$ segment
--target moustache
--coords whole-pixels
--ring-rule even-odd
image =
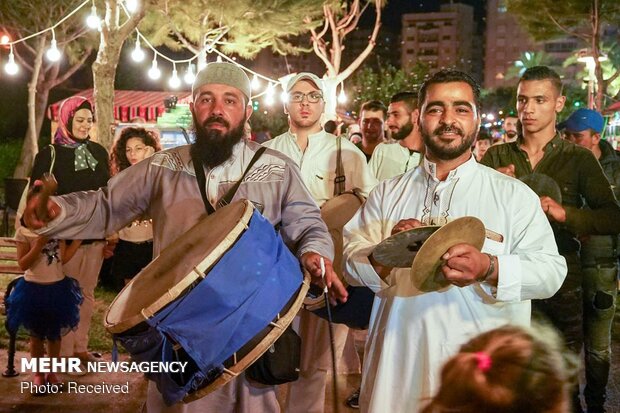
[[[226,127],[230,127],[230,124],[224,118],[217,116],[211,116],[204,121],[203,126],[207,127],[213,124],[218,123]]]
[[[462,137],[464,136],[464,135],[463,131],[459,128],[455,126],[450,126],[444,125],[446,126],[440,126],[433,131],[433,135],[437,136],[446,133],[455,133]]]

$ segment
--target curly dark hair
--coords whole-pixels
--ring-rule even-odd
[[[156,152],[161,150],[160,140],[156,133],[141,127],[125,127],[122,131],[117,140],[115,141],[111,150],[110,163],[111,174],[113,175],[127,168],[131,165],[126,155],[126,147],[127,141],[131,138],[140,138],[144,143],[146,145],[154,148]]]

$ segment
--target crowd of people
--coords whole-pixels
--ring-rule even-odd
[[[431,75],[417,91],[400,91],[387,102],[369,101],[360,106],[358,132],[353,128],[346,134],[334,120],[323,124],[326,91],[322,79],[311,73],[299,73],[286,84],[288,131],[273,138],[264,130],[259,144],[249,139],[248,122],[252,111],[250,82],[243,70],[230,63],[212,63],[198,73],[191,90],[195,143],[162,151],[156,135],[141,128],[126,128],[113,145],[110,161],[104,148],[88,138],[94,115],[89,100],[69,97],[60,107],[60,126],[53,143],[37,154],[32,174],[32,187],[18,235],[20,264],[27,273],[8,313],[14,329],[23,324],[31,334],[32,357],[41,357],[46,339],[50,357],[74,356],[89,362],[88,333],[99,267],[104,256],[113,256],[112,273],[121,288],[151,260],[209,213],[217,209],[233,184],[238,183],[232,199],[249,199],[275,228],[316,284],[327,283],[333,303],[345,303],[351,290],[346,285],[370,289],[375,295],[361,367],[351,330],[344,324],[331,325],[311,311],[300,310],[297,331],[302,339],[300,377],[290,384],[283,412],[323,412],[333,349],[338,373],[362,373],[361,387],[346,403],[365,412],[604,412],[610,365],[611,327],[616,304],[620,223],[620,156],[603,137],[604,122],[600,112],[580,108],[559,124],[557,117],[566,103],[559,75],[543,65],[528,69],[517,82],[515,112],[507,113],[501,143],[481,131],[481,88],[469,74],[445,69]],[[375,260],[373,248],[394,234],[426,225],[443,225],[466,215],[481,220],[488,234],[481,249],[465,242],[444,250],[438,272],[446,282],[432,291],[421,291],[409,283],[411,268],[392,268]],[[150,381],[145,405],[147,412],[280,412],[275,386],[258,385],[242,373],[221,388],[194,402],[167,406],[155,384]],[[336,251],[319,209],[329,200],[351,191],[367,199],[343,229],[344,251]],[[37,187],[45,172],[53,172],[59,184],[55,195],[43,206]],[[22,310],[48,306],[52,289],[68,304],[61,314]],[[584,349],[585,386],[582,399],[576,377],[577,355]],[[560,196],[554,196],[536,184],[541,175],[551,180]],[[339,277],[331,266],[336,254],[342,254],[345,269]],[[37,383],[58,382],[57,376],[38,376]],[[196,185],[201,170],[207,180]],[[532,318],[545,327],[530,327]]]

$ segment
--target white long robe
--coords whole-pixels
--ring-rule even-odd
[[[324,411],[327,371],[332,371],[329,326],[327,321],[302,308],[300,312],[300,326],[299,333],[302,339],[300,378],[290,384],[286,407],[286,413],[319,413]],[[300,168],[302,179],[317,204],[321,206],[328,200],[334,197],[334,180],[336,176],[337,152],[337,137],[322,130],[309,136],[307,148],[302,152],[297,142],[297,137],[290,130],[263,144],[290,157]],[[345,181],[345,190],[358,189],[363,196],[367,196],[377,182],[368,167],[363,153],[346,139],[341,139],[341,156]],[[354,343],[354,338],[347,326],[340,324],[333,325],[334,343],[338,373],[359,373],[361,364]]]
[[[472,158],[450,173],[444,182],[435,177],[435,165],[425,158],[421,166],[403,175],[381,182],[371,193],[365,204],[345,227],[345,256],[347,277],[352,284],[370,286],[376,293],[365,356],[360,404],[362,412],[417,412],[425,398],[432,397],[438,388],[441,365],[465,342],[477,334],[508,323],[527,325],[530,321],[530,299],[551,297],[561,286],[567,271],[565,260],[558,253],[551,228],[541,208],[538,197],[523,183],[479,164]],[[461,288],[452,285],[440,291],[406,297],[390,297],[386,289],[400,277],[407,277],[410,269],[394,269],[386,281],[381,280],[367,258],[378,243],[389,236],[394,225],[402,219],[415,218],[425,223],[442,224],[463,216],[473,216],[482,220],[486,228],[502,235],[503,243],[486,239],[482,251],[498,256],[499,280],[496,288],[484,283]]]
[[[415,151],[411,151],[397,142],[395,143],[381,143],[376,147],[368,164],[369,168],[378,181],[380,181],[397,176],[417,167],[420,163],[422,159],[422,153]]]

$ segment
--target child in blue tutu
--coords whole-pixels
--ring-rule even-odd
[[[47,341],[47,355],[51,358],[58,358],[60,354],[61,337],[77,327],[79,320],[79,309],[83,299],[79,284],[76,280],[63,274],[62,264],[70,260],[80,245],[80,241],[74,241],[68,245],[63,241],[40,236],[21,226],[16,232],[18,264],[25,274],[16,284],[7,300],[7,329],[14,333],[22,325],[30,334],[30,352],[32,358],[44,357],[45,353],[44,345]],[[34,385],[61,384],[60,379],[53,373],[35,373],[33,381]]]

